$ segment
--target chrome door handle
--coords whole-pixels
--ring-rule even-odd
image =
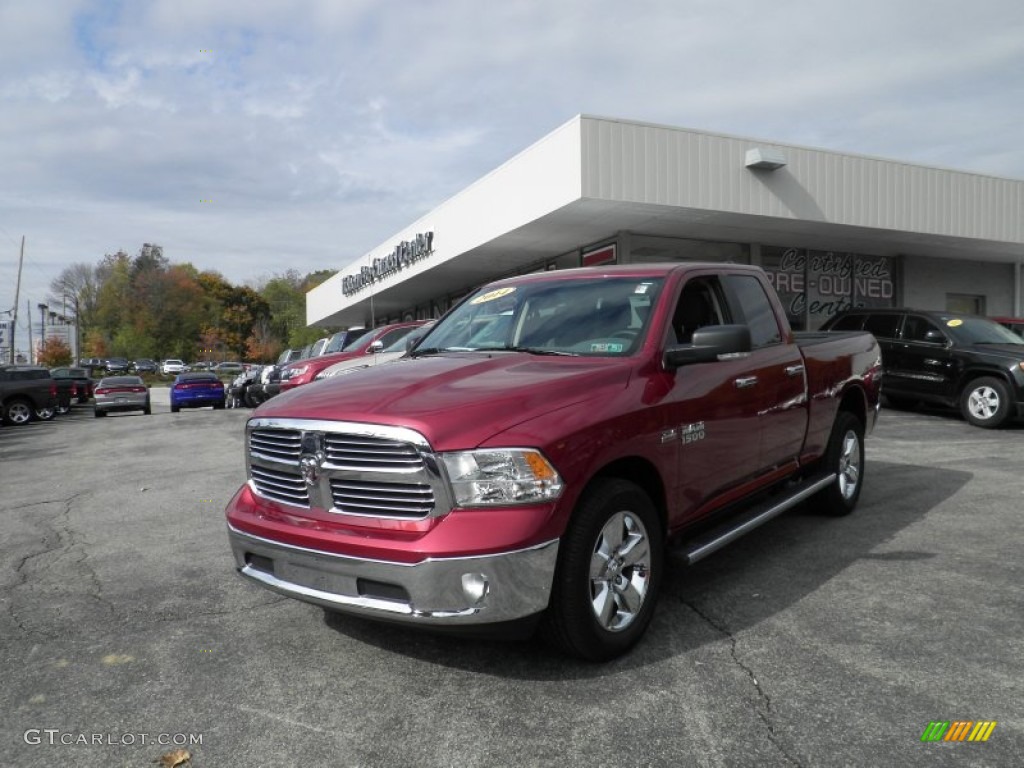
[[[787,366],[784,370],[785,370],[786,375],[792,377],[800,375],[804,372],[804,365],[800,364]]]
[[[750,388],[758,383],[758,376],[749,376],[747,377],[741,377],[734,380],[734,383],[737,388]]]

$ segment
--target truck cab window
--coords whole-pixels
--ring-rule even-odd
[[[725,279],[730,287],[742,313],[743,319],[750,329],[752,347],[756,348],[782,342],[782,337],[774,311],[763,286],[757,278],[749,275],[727,275]]]

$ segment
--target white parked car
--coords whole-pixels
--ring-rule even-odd
[[[179,359],[167,359],[162,362],[161,367],[161,373],[164,375],[176,375],[186,371],[187,367],[183,361]]]

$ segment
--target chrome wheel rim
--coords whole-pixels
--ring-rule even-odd
[[[594,616],[603,629],[614,632],[622,631],[631,625],[641,610],[650,584],[651,553],[648,533],[641,520],[631,512],[621,511],[611,516],[598,534],[591,557],[590,576],[591,604]]]
[[[14,424],[22,424],[26,423],[31,419],[32,413],[28,405],[21,403],[15,403],[8,407],[8,419]]]
[[[987,420],[993,418],[999,409],[1000,403],[1000,397],[998,392],[994,389],[988,386],[981,386],[971,392],[968,399],[968,409],[973,416],[981,420]]]
[[[43,408],[36,410],[36,416],[41,420],[48,420],[54,416],[54,408]]]
[[[840,493],[845,500],[850,500],[856,493],[859,481],[861,462],[860,444],[856,432],[848,430],[843,439],[838,468],[838,478]]]

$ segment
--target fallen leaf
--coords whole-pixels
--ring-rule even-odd
[[[190,761],[192,756],[189,751],[184,749],[179,749],[166,753],[153,762],[158,763],[166,768],[174,768]]]
[[[133,656],[125,654],[110,654],[102,658],[102,663],[109,666],[125,664],[135,661]]]

